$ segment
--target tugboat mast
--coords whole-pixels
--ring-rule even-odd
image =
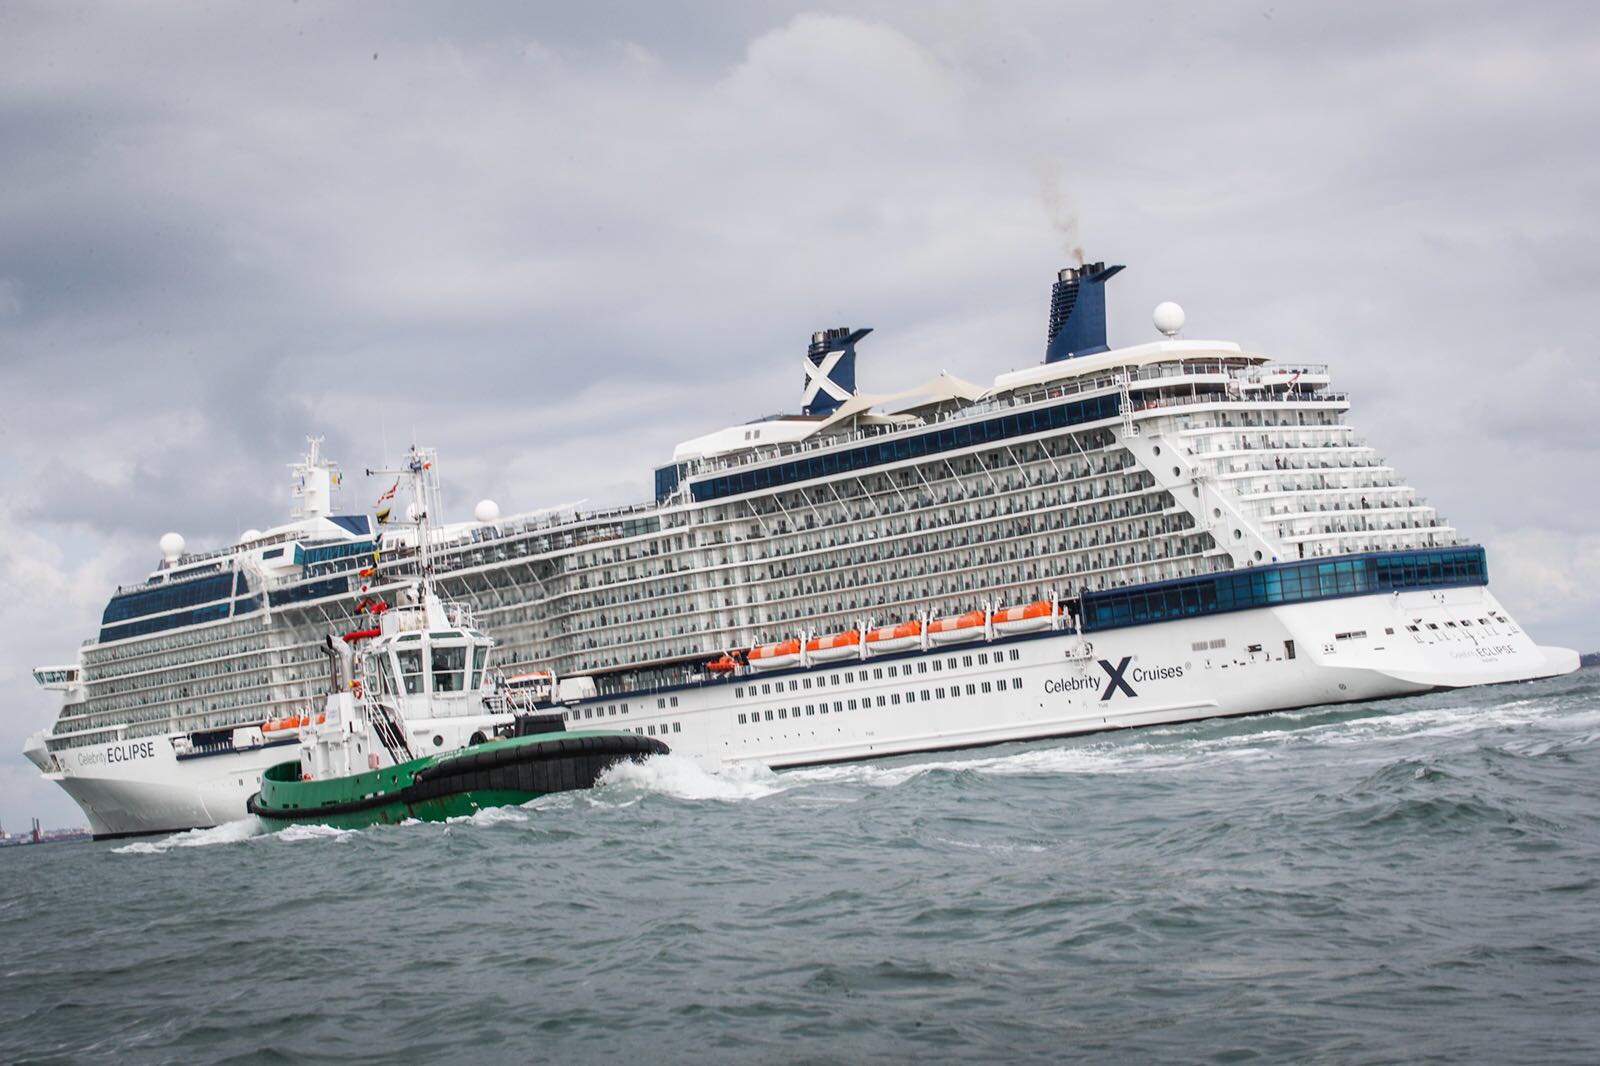
[[[411,501],[408,510],[408,518],[416,525],[418,562],[421,587],[419,601],[424,603],[432,593],[434,573],[431,530],[431,516],[440,505],[440,494],[436,450],[411,445],[404,466],[399,468],[366,469],[367,476],[396,475],[397,483],[402,479],[408,480]]]

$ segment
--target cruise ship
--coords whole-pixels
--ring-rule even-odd
[[[217,550],[191,553],[176,533],[162,538],[160,565],[141,583],[118,589],[74,662],[37,669],[36,679],[64,699],[54,724],[29,739],[25,754],[81,805],[97,837],[169,831],[243,818],[245,801],[323,697],[324,648],[332,635],[369,627],[373,608],[407,596],[428,556],[442,596],[471,606],[474,624],[495,639],[506,674],[477,679],[485,696],[549,706],[572,720],[658,736],[711,771],[751,764],[778,769],[1532,679],[1577,669],[1576,652],[1536,645],[1490,593],[1485,549],[1462,538],[1345,419],[1351,403],[1322,365],[1282,364],[1228,342],[1182,339],[1182,309],[1161,304],[1152,341],[1112,350],[1107,343],[1105,286],[1123,267],[1097,263],[1061,270],[1052,287],[1044,362],[979,385],[945,374],[898,392],[857,389],[857,351],[870,329],[835,328],[812,334],[799,413],[763,418],[682,442],[654,472],[654,499],[631,507],[586,511],[568,507],[506,515],[484,500],[467,522],[439,523],[436,455],[413,448],[414,498],[402,502],[380,476],[352,514],[333,506],[343,478],[316,442],[292,469],[292,519]],[[378,683],[395,691],[426,691],[439,665],[417,662],[410,677],[388,669]]]

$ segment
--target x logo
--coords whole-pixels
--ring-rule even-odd
[[[1121,689],[1129,698],[1137,695],[1135,691],[1125,679],[1124,675],[1131,663],[1131,656],[1125,656],[1117,666],[1113,667],[1109,661],[1104,659],[1098,660],[1099,665],[1105,670],[1109,678],[1105,691],[1100,697],[1102,701],[1109,700],[1116,690]]]
[[[806,384],[804,389],[803,402],[807,406],[814,402],[819,391],[824,391],[835,400],[842,402],[850,398],[850,393],[831,379],[831,373],[845,355],[844,349],[829,351],[819,365],[812,363],[808,357],[805,361]]]

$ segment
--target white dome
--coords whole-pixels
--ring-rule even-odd
[[[186,544],[185,539],[181,534],[174,532],[168,532],[159,539],[159,547],[164,559],[169,562],[175,562],[183,553]]]
[[[239,536],[239,544],[245,544],[260,539],[262,535],[262,531],[252,528],[245,531]]]
[[[476,521],[487,524],[494,522],[500,517],[500,510],[496,502],[490,499],[485,499],[478,502],[473,513]]]
[[[407,520],[414,523],[418,521],[418,519],[422,512],[420,507],[414,500],[407,505],[406,514]]]
[[[1153,321],[1158,331],[1169,337],[1176,335],[1183,327],[1185,322],[1185,314],[1181,306],[1174,302],[1167,301],[1158,304],[1153,313]]]

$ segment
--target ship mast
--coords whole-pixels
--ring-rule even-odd
[[[392,469],[367,469],[367,476],[395,475],[408,481],[411,499],[407,517],[416,525],[418,561],[422,598],[425,603],[433,591],[433,561],[431,523],[432,516],[441,503],[437,470],[436,449],[410,447],[404,467]]]

